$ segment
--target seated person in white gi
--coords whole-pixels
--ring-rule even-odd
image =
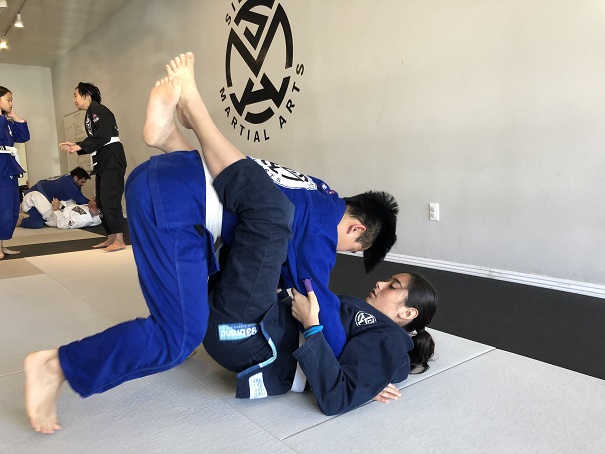
[[[43,194],[37,191],[32,191],[25,194],[22,204],[22,210],[26,213],[33,207],[41,214],[46,225],[52,227],[56,227],[60,229],[74,229],[95,226],[101,224],[101,219],[96,204],[96,198],[94,197],[86,204],[76,204],[73,200],[61,201],[55,198],[50,203]],[[20,216],[17,226],[21,226],[23,217],[24,216]]]

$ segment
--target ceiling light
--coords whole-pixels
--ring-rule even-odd
[[[0,0],[0,8],[8,8],[7,0]]]
[[[0,41],[0,49],[6,49],[8,48],[8,44],[7,43],[6,38],[2,38]]]
[[[14,26],[18,28],[23,28],[24,26],[21,18],[21,14],[17,14],[16,19],[14,23]]]

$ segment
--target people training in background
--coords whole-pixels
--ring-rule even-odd
[[[31,191],[26,194],[22,203],[22,211],[26,214],[30,213],[34,209],[41,214],[45,224],[50,227],[56,227],[60,229],[75,229],[95,226],[101,224],[101,220],[96,205],[96,197],[91,198],[87,204],[78,204],[73,200],[60,200],[53,198],[52,202],[48,202],[47,198],[41,193],[36,191]],[[17,226],[22,226],[24,218],[21,214]]]
[[[25,193],[24,198],[30,193],[34,192],[42,195],[50,205],[53,199],[63,200],[61,201],[71,200],[80,205],[88,205],[89,199],[83,195],[82,188],[91,177],[86,170],[81,167],[76,167],[68,174],[49,178],[41,180],[34,185]],[[25,205],[29,209],[25,210],[29,216],[25,218],[21,217],[20,226],[24,228],[34,229],[43,228],[47,219],[44,216],[44,212],[39,210],[36,204],[29,203]],[[48,206],[40,201],[42,208],[48,211]]]

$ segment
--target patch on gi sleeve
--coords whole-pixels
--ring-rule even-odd
[[[222,324],[218,325],[218,335],[219,341],[223,342],[232,341],[236,341],[246,339],[258,333],[258,325],[254,323],[250,324],[238,323],[236,324]]]
[[[366,312],[359,311],[355,316],[355,322],[358,327],[361,326],[370,325],[376,323],[376,319],[375,316]]]
[[[258,372],[260,373],[254,375],[249,378],[250,399],[255,399],[264,398],[268,396],[267,391],[264,384],[263,376],[262,372]]]

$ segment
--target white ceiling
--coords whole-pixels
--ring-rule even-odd
[[[0,8],[0,39],[6,32],[6,38],[9,46],[8,50],[0,50],[0,63],[50,67],[63,55],[123,6],[129,0],[8,0],[8,8]],[[16,28],[12,24],[20,8],[24,28]]]

